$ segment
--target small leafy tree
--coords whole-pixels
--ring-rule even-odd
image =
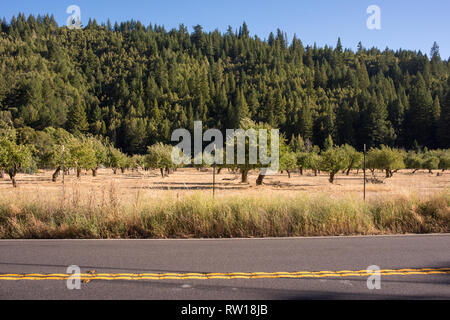
[[[145,156],[141,155],[133,155],[131,159],[131,168],[138,170],[141,169],[145,169],[146,167],[145,160]]]
[[[348,161],[346,174],[347,176],[349,175],[351,170],[357,168],[360,164],[363,158],[363,154],[359,152],[353,147],[347,144],[342,147],[347,154],[348,158]]]
[[[162,143],[159,143],[147,148],[148,150],[145,160],[148,167],[155,169],[160,169],[161,174],[163,178],[165,177],[164,170],[169,174],[170,170],[174,165],[172,161],[172,153],[173,147],[169,145],[166,145]]]
[[[405,168],[404,160],[404,155],[401,151],[382,145],[381,149],[377,149],[373,148],[368,153],[368,166],[372,171],[373,174],[375,169],[378,169],[386,171],[386,178],[391,178],[394,172],[401,169]]]
[[[110,145],[107,149],[107,162],[108,166],[112,169],[115,175],[117,174],[117,170],[126,166],[127,156],[124,154],[119,150],[111,146]]]
[[[69,146],[69,151],[70,157],[68,162],[72,168],[75,168],[77,176],[77,178],[81,178],[81,172],[83,169],[88,170],[92,170],[97,168],[97,159],[95,150],[91,143],[85,139],[80,139],[82,140],[77,140]]]
[[[428,170],[431,175],[433,172],[433,170],[437,170],[439,168],[440,160],[438,157],[431,154],[425,156],[422,165],[422,169]]]
[[[62,168],[62,157],[63,145],[65,148],[65,158],[68,162],[66,167],[70,167],[70,146],[76,143],[76,139],[68,132],[60,128],[57,129],[49,127],[42,132],[37,132],[33,142],[36,149],[39,160],[38,164],[40,168],[51,168],[55,170],[52,176],[52,181],[56,182]]]
[[[304,171],[307,167],[307,163],[306,161],[308,156],[308,152],[297,152],[296,155],[297,161],[297,165],[299,169],[301,175],[303,175]]]
[[[289,147],[287,146],[283,146],[280,151],[280,170],[282,171],[286,171],[288,174],[289,178],[291,178],[291,171],[295,169],[297,166],[297,154],[291,151]]]
[[[416,173],[419,169],[423,168],[423,158],[415,152],[408,152],[405,158],[404,163],[405,161],[405,166],[407,169],[414,170],[412,173]]]
[[[213,163],[213,160],[215,159],[208,159],[209,157],[210,156],[205,153],[206,154],[199,153],[199,154],[195,156],[192,160],[192,166],[198,170],[200,170],[202,169],[210,166],[209,163]],[[200,162],[200,157],[201,159],[201,165]]]
[[[241,183],[248,183],[248,175],[251,170],[265,168],[267,165],[262,164],[258,155],[255,163],[251,163],[250,158],[250,149],[252,148],[258,151],[259,155],[260,148],[267,147],[267,156],[270,157],[272,148],[271,126],[264,123],[256,123],[245,117],[240,123],[240,128],[244,131],[253,130],[256,134],[256,143],[252,145],[249,138],[243,136],[244,132],[236,132],[234,139],[227,137],[227,148],[231,145],[234,146],[234,156],[235,164],[228,164],[228,168],[239,169],[241,173]],[[244,163],[239,163],[237,151],[238,147],[236,142],[244,140],[245,138],[245,161],[241,161]],[[258,134],[259,130],[267,130],[267,146],[265,146],[260,143]],[[257,185],[262,185],[264,179],[266,174],[264,170],[261,170],[256,182]],[[285,142],[284,137],[280,137],[279,142],[280,158],[281,154],[282,146]]]
[[[336,174],[346,168],[347,168],[349,161],[349,157],[346,151],[343,147],[331,147],[321,153],[321,159],[320,169],[323,171],[328,173],[330,177],[329,179],[330,183],[334,183],[335,177]]]
[[[18,187],[17,186],[16,175],[22,169],[27,167],[31,165],[32,161],[32,149],[30,146],[22,145],[18,145],[12,140],[5,138],[7,137],[0,138],[0,170],[5,170],[9,175],[12,182],[14,188]]]
[[[439,169],[443,171],[448,170],[450,169],[450,150],[448,150],[442,152],[439,157],[440,160],[439,165]]]
[[[93,177],[97,177],[97,172],[100,167],[108,163],[108,150],[107,148],[99,138],[89,137],[88,141],[93,149],[95,154],[95,165],[92,169],[91,168]]]
[[[124,174],[126,170],[132,168],[134,164],[133,165],[133,161],[132,157],[125,155],[125,159],[122,163],[121,167],[120,167],[122,174]]]
[[[309,152],[307,155],[305,162],[305,168],[309,169],[313,171],[315,176],[317,176],[318,171],[320,170],[322,161],[322,157],[318,154],[318,150],[314,150],[316,151]]]

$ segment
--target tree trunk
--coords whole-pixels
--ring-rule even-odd
[[[14,188],[17,188],[17,183],[16,178],[17,170],[15,169],[11,169],[8,174],[9,174],[11,180]]]
[[[76,170],[77,174],[77,178],[80,179],[81,178],[81,174],[82,170],[81,168],[77,168]]]
[[[59,165],[54,173],[53,172],[52,178],[52,182],[57,182],[57,179],[60,173],[61,169],[61,168]]]
[[[346,173],[347,176],[349,176],[351,171],[351,167],[350,169],[349,167]]]
[[[244,183],[248,183],[248,172],[250,171],[246,170],[242,170],[242,181],[240,182]]]
[[[290,180],[291,176],[290,170],[287,170],[288,176]]]
[[[121,168],[122,175],[123,174],[125,174],[125,168]]]
[[[314,176],[317,176],[318,175],[318,171],[317,170],[313,170],[314,172]]]
[[[3,179],[4,177],[4,171],[2,170],[0,170],[0,179]]]
[[[164,175],[164,169],[162,168],[160,168],[160,170],[162,178],[166,177]]]
[[[221,170],[224,168],[221,167],[219,167],[217,173],[219,176],[221,172]]]
[[[15,176],[11,178],[12,183],[14,188],[18,188],[17,187],[16,177]]]
[[[300,175],[304,176],[303,175],[303,168],[300,168]]]
[[[92,175],[93,177],[97,177],[97,170],[99,169],[96,168],[94,169],[92,169]]]
[[[335,178],[335,174],[333,171],[331,174],[330,172],[330,177],[329,181],[332,185],[334,182]]]
[[[112,168],[114,175],[117,175],[117,168]]]
[[[261,186],[263,183],[263,181],[265,177],[265,175],[260,174],[257,179],[256,184],[257,186]]]

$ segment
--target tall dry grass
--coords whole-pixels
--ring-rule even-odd
[[[125,238],[129,239],[152,238],[211,238],[256,237],[322,236],[421,233],[435,233],[450,232],[450,194],[448,190],[425,198],[409,195],[374,199],[366,203],[360,200],[350,197],[338,199],[329,197],[325,194],[309,196],[304,194],[293,196],[229,196],[215,200],[202,192],[180,198],[175,192],[169,192],[164,196],[156,198],[146,197],[139,192],[135,193],[132,200],[122,201],[118,193],[116,184],[112,182],[108,188],[103,189],[101,194],[94,192],[84,192],[75,186],[55,197],[50,197],[37,190],[34,195],[19,192],[12,195],[4,196],[0,195],[0,239],[112,239]]]

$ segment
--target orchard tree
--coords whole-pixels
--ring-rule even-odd
[[[169,175],[170,169],[174,167],[172,160],[172,153],[173,147],[169,145],[166,145],[162,143],[158,143],[148,148],[147,154],[145,160],[146,164],[149,168],[156,169],[160,169],[161,175],[164,179],[165,175],[164,172],[166,171],[167,175]]]
[[[70,146],[76,142],[76,139],[68,132],[61,128],[55,129],[50,127],[42,131],[37,131],[33,139],[33,144],[36,150],[38,161],[38,167],[46,169],[53,169],[55,170],[52,176],[52,181],[56,182],[62,167],[62,160],[63,146],[65,151],[65,159],[70,159]]]
[[[349,157],[346,151],[343,147],[330,147],[321,153],[321,158],[320,169],[323,171],[328,173],[330,177],[329,180],[330,183],[334,183],[335,177],[337,173],[348,167]]]
[[[321,168],[322,157],[318,154],[319,150],[317,149],[307,153],[307,155],[305,161],[305,168],[308,169],[312,170],[316,177],[318,172]]]
[[[119,169],[125,167],[127,159],[127,156],[117,149],[110,145],[107,149],[107,163],[110,168],[111,168],[116,176],[118,168]]]
[[[428,170],[431,175],[433,172],[433,170],[435,170],[439,169],[440,159],[436,156],[432,154],[426,154],[424,157],[422,164],[422,169]]]
[[[439,165],[439,169],[443,171],[443,172],[450,169],[450,150],[445,150],[447,151],[442,151],[439,158],[440,160]]]
[[[98,138],[91,137],[87,139],[87,141],[91,146],[94,151],[95,155],[95,165],[92,169],[91,168],[93,177],[96,177],[97,175],[98,168],[108,163],[108,150],[107,148],[99,138]]]
[[[377,149],[373,148],[368,152],[367,159],[368,166],[374,175],[375,169],[379,169],[386,172],[386,178],[391,178],[395,172],[401,169],[405,168],[404,158],[404,154],[400,150],[392,148],[382,145],[381,149]]]
[[[308,152],[297,152],[296,155],[297,165],[298,169],[299,167],[300,175],[303,175],[304,173],[304,169],[308,168],[307,167],[307,163],[306,161],[308,156]]]
[[[275,145],[272,140],[272,128],[270,125],[263,123],[256,123],[245,117],[240,123],[240,130],[236,131],[233,137],[228,136],[226,142],[226,149],[231,149],[233,147],[234,155],[227,154],[228,150],[227,150],[225,159],[229,158],[234,160],[232,164],[228,163],[228,168],[239,169],[241,173],[241,183],[248,183],[248,175],[251,170],[260,169],[261,170],[256,182],[257,185],[262,185],[263,181],[265,177],[268,164],[262,164],[260,157],[261,153],[265,154],[272,161],[276,161],[279,163],[280,159],[273,159],[272,150]],[[280,136],[278,141],[279,149],[278,149],[280,158],[282,156],[281,151],[286,150],[284,137]],[[267,143],[263,143],[260,141],[259,130],[266,130],[267,134]],[[239,159],[244,155],[239,155],[237,151],[238,151],[240,141],[243,142],[245,153],[245,158]],[[254,155],[254,161],[251,160],[250,152],[256,152]],[[255,135],[251,138],[249,137],[253,134]]]
[[[92,170],[97,168],[97,162],[96,153],[92,144],[86,139],[77,139],[74,143],[69,146],[69,153],[70,155],[68,161],[69,166],[75,169],[76,171],[77,178],[81,178],[81,172],[84,168],[84,170]]]
[[[131,168],[134,169],[138,170],[141,169],[145,170],[146,168],[145,160],[145,156],[141,155],[133,155],[131,159]]]
[[[132,157],[125,155],[124,161],[121,162],[121,166],[120,167],[122,174],[124,174],[126,170],[132,168],[133,166],[133,161]]]
[[[423,168],[423,160],[422,156],[413,151],[411,151],[407,153],[404,160],[405,164],[405,168],[408,169],[413,170],[412,174],[416,173],[419,170]]]
[[[286,171],[288,175],[289,178],[291,178],[291,171],[295,169],[298,165],[297,164],[297,154],[292,151],[291,150],[289,146],[284,145],[282,149],[284,150],[280,150],[280,171]]]
[[[363,154],[359,152],[353,147],[347,144],[342,147],[347,154],[348,157],[348,161],[346,174],[347,176],[349,175],[351,170],[354,169],[359,168],[362,160],[363,160]]]
[[[7,172],[12,182],[14,188],[18,187],[17,186],[16,176],[19,171],[31,165],[32,163],[32,149],[30,146],[22,145],[17,145],[15,142],[4,137],[0,137],[0,170],[3,170]]]

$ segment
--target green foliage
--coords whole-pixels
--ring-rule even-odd
[[[381,144],[412,149],[415,140],[421,148],[450,148],[449,129],[450,99],[449,84],[449,62],[441,60],[435,53],[430,60],[420,52],[401,50],[397,51],[359,48],[357,52],[338,48],[304,46],[298,38],[289,41],[281,31],[268,37],[268,42],[249,35],[247,26],[240,28],[246,32],[206,32],[198,25],[191,34],[184,26],[168,31],[163,26],[151,25],[147,27],[136,21],[118,23],[114,29],[92,23],[80,32],[58,27],[52,17],[28,18],[21,13],[0,30],[0,136],[7,122],[9,134],[14,134],[13,129],[28,127],[41,132],[48,127],[64,128],[79,138],[82,134],[107,137],[115,147],[128,154],[144,154],[148,145],[170,142],[170,133],[181,127],[192,129],[194,120],[203,120],[206,127],[222,129],[237,127],[243,119],[249,118],[256,123],[263,122],[281,130],[285,137],[303,137],[305,145],[322,145],[329,135],[336,145],[350,144],[360,150],[364,144],[378,148]],[[293,146],[295,153],[301,151]]]
[[[121,168],[125,168],[127,160],[127,156],[124,154],[119,150],[111,146],[110,145],[107,149],[107,163],[109,167],[113,169],[115,175],[117,173],[117,169]]]
[[[145,158],[145,162],[148,167],[154,169],[160,169],[163,177],[164,177],[164,170],[169,171],[169,169],[174,167],[172,160],[172,153],[173,147],[162,143],[158,143],[148,148],[147,154]]]
[[[350,171],[353,169],[357,168],[361,168],[361,163],[363,159],[363,154],[359,152],[353,147],[347,144],[342,147],[345,151],[347,155],[348,159],[348,162],[346,167],[347,171],[347,175],[349,175]]]
[[[450,168],[450,151],[449,153],[448,149],[446,153],[442,153],[440,157],[439,168],[439,169],[444,170],[449,170]]]
[[[346,151],[343,147],[330,147],[325,151],[321,153],[320,169],[325,172],[329,173],[330,177],[329,182],[334,184],[335,175],[340,171],[347,168],[349,161],[349,157]]]
[[[107,165],[108,163],[108,149],[101,140],[93,137],[91,137],[87,139],[87,143],[91,146],[94,151],[95,155],[95,167],[91,169],[96,169],[103,165]]]
[[[82,169],[88,170],[97,169],[97,161],[96,152],[92,143],[88,139],[84,139],[79,140],[75,140],[69,145],[68,150],[69,150],[68,155],[67,162],[69,167],[75,168],[77,172],[77,177],[79,177]]]
[[[423,169],[429,170],[430,173],[432,173],[432,170],[436,170],[439,168],[440,160],[437,156],[429,155],[425,155],[422,166]]]
[[[289,147],[285,145],[284,144],[280,151],[279,169],[282,171],[287,171],[290,178],[290,171],[296,169],[297,167],[297,155],[295,152],[291,151]]]
[[[146,168],[145,157],[144,155],[133,155],[131,159],[131,168],[140,169],[144,169]]]
[[[382,145],[381,149],[377,149],[373,148],[368,152],[367,159],[368,167],[373,170],[378,169],[386,171],[386,177],[389,178],[393,176],[394,171],[396,171],[405,168],[404,157],[404,153],[396,149],[392,148]]]
[[[417,170],[422,168],[423,166],[423,160],[421,156],[415,152],[411,151],[412,152],[408,152],[406,156],[404,162],[405,162],[405,166],[408,170],[409,169],[417,171]]]
[[[32,147],[23,145],[18,145],[14,142],[4,137],[0,137],[0,170],[7,171],[11,178],[14,187],[16,187],[15,175],[21,170],[24,169],[32,164]]]

